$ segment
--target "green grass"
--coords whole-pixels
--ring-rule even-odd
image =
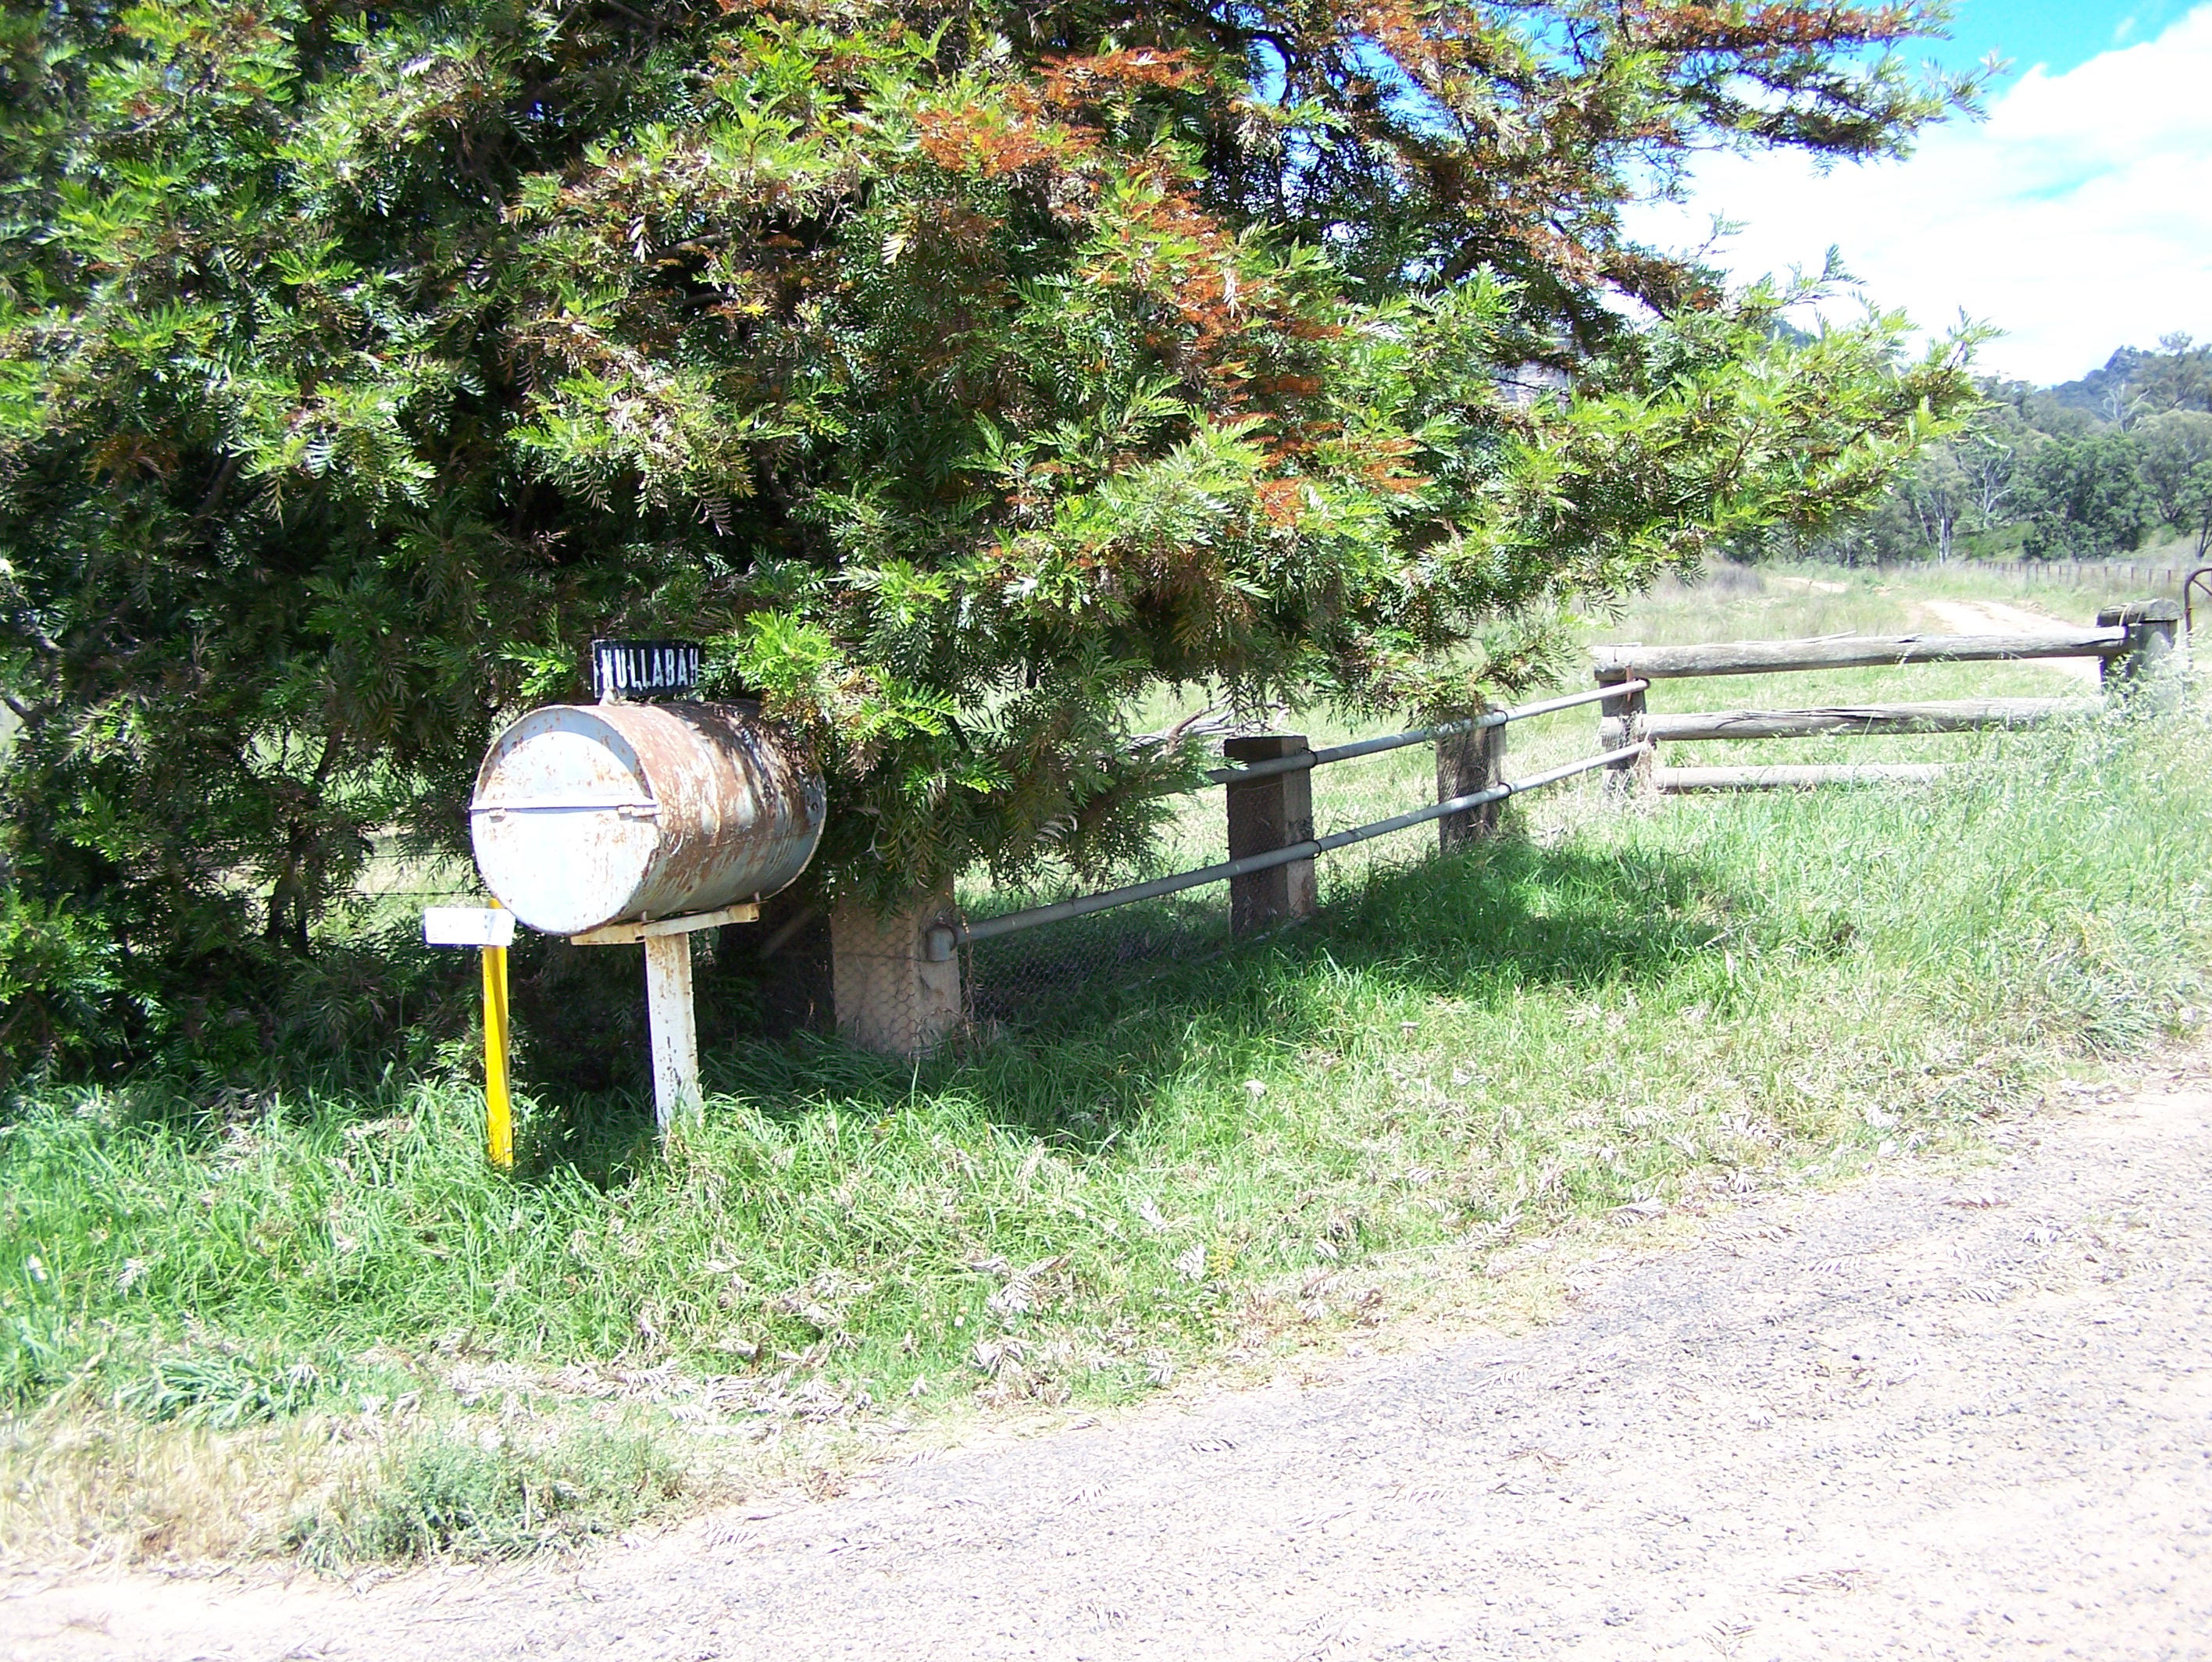
[[[2190,1027],[2212,996],[2212,725],[2195,712],[2159,724],[2108,718],[2051,732],[1915,741],[1975,764],[1932,788],[1685,798],[1623,807],[1592,784],[1534,800],[1507,837],[1460,856],[1416,858],[1417,832],[1385,864],[1333,872],[1321,920],[1258,945],[1062,998],[1000,1039],[909,1067],[811,1040],[709,1049],[708,1114],[661,1150],[635,1097],[527,1101],[513,1177],[481,1161],[479,1095],[463,1076],[434,1067],[298,1080],[214,1099],[151,1077],[118,1089],[50,1084],[14,1103],[0,1134],[0,1392],[15,1413],[0,1468],[52,1474],[55,1439],[87,1418],[137,1435],[233,1440],[307,1469],[299,1499],[227,1549],[291,1547],[320,1563],[414,1553],[503,1553],[611,1527],[675,1502],[700,1431],[898,1421],[952,1404],[1127,1401],[1212,1358],[1265,1356],[1346,1317],[1365,1269],[1510,1241],[1629,1205],[1850,1172],[1881,1154],[1966,1140],[1975,1122],[2081,1056],[2126,1052]],[[1910,602],[1867,590],[1762,602],[1740,634],[1876,626]],[[1328,811],[1369,817],[1431,786],[1419,750],[1356,774]],[[412,1400],[416,1428],[368,1467],[340,1457],[394,1401]],[[1586,711],[1514,740],[1529,766],[1589,747]],[[52,1540],[31,1527],[21,1479],[0,1484],[0,1541]],[[1662,595],[1635,622],[1654,640],[1698,619]],[[629,1404],[622,1440],[588,1416],[611,1399]]]

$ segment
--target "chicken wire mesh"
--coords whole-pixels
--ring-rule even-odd
[[[986,1035],[999,1028],[1036,1026],[1101,992],[1136,985],[1155,975],[1219,956],[1232,945],[1227,884],[1222,884],[969,943],[963,954],[966,1015]],[[972,923],[996,913],[969,915]]]

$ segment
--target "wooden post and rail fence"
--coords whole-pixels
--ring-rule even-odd
[[[2185,610],[2179,602],[2159,599],[2105,609],[2095,628],[1963,635],[1847,636],[1793,641],[1756,641],[1664,646],[1607,646],[1594,653],[1594,678],[1615,694],[1601,705],[1598,732],[1601,748],[1623,753],[1614,769],[1662,793],[1920,780],[1939,777],[1945,763],[1910,763],[1670,768],[1658,764],[1659,747],[1678,743],[1833,735],[1863,736],[2032,727],[2092,713],[2101,703],[2097,698],[2013,698],[1788,709],[1653,713],[1648,707],[1648,688],[1655,682],[1711,676],[1942,663],[2094,658],[2106,691],[2162,695],[2161,668],[2178,648]]]
[[[1494,832],[1503,803],[1512,796],[1601,769],[1622,784],[1668,793],[1934,779],[1942,763],[1669,768],[1657,764],[1662,744],[1726,739],[1942,732],[2035,726],[2094,712],[2100,698],[2007,698],[1791,709],[1655,713],[1647,700],[1656,682],[1697,677],[1958,662],[2095,658],[2106,694],[2162,701],[2172,684],[2161,672],[2178,649],[2184,613],[2179,602],[2154,599],[2102,610],[2096,628],[1964,635],[1856,636],[1669,646],[1607,646],[1595,651],[1592,688],[1460,721],[1314,749],[1302,733],[1264,732],[1229,738],[1208,785],[1224,787],[1229,859],[1216,864],[990,918],[964,919],[945,894],[901,918],[866,920],[868,978],[836,972],[836,1023],[866,1047],[918,1054],[946,1036],[965,1016],[961,950],[986,940],[1218,883],[1229,883],[1231,932],[1243,936],[1312,916],[1319,907],[1315,863],[1322,854],[1432,822],[1446,850]],[[1313,821],[1312,775],[1316,768],[1420,743],[1435,747],[1437,801],[1366,825],[1317,836]],[[1510,781],[1505,776],[1507,727],[1530,718],[1593,703],[1599,707],[1596,753]]]

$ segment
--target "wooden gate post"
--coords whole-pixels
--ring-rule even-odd
[[[2100,610],[2096,619],[2100,628],[2122,627],[2126,632],[2126,644],[2119,653],[2102,659],[2102,679],[2107,691],[2130,697],[2148,693],[2154,708],[2164,708],[2173,701],[2178,691],[2172,685],[2173,674],[2179,668],[2179,630],[2185,610],[2179,601],[2150,599]]]
[[[1601,700],[1599,706],[1600,749],[1608,750],[1627,749],[1644,743],[1646,738],[1646,690],[1639,688]],[[1607,788],[1615,792],[1646,789],[1651,785],[1656,759],[1656,747],[1607,766]],[[1638,678],[1631,666],[1619,662],[1601,664],[1595,676],[1600,686],[1614,685]]]
[[[1488,790],[1504,781],[1506,728],[1499,725],[1473,731],[1446,734],[1436,741],[1437,788],[1439,803]],[[1503,803],[1493,802],[1475,809],[1461,810],[1443,816],[1438,822],[1440,847],[1446,852],[1496,834]]]
[[[1229,855],[1233,859],[1308,842],[1314,836],[1310,765],[1229,786],[1225,791]],[[1244,934],[1316,914],[1318,907],[1315,862],[1310,858],[1231,879],[1231,933]],[[1236,763],[1253,763],[1311,754],[1303,734],[1263,733],[1228,738],[1224,744],[1224,757]]]
[[[860,1050],[912,1058],[927,1052],[954,1031],[963,1016],[960,964],[957,955],[932,958],[928,940],[933,930],[950,928],[955,916],[950,891],[946,889],[885,919],[864,902],[841,902],[830,915],[833,995],[836,1025],[841,1034]]]

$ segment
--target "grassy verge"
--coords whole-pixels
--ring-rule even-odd
[[[2197,1022],[2212,962],[2212,725],[2195,713],[2158,725],[2106,719],[2038,735],[1950,739],[1977,763],[1935,788],[1682,799],[1622,809],[1592,786],[1538,800],[1509,837],[1468,853],[1340,876],[1317,925],[1214,961],[1076,998],[1004,1040],[909,1068],[809,1040],[712,1052],[708,1114],[662,1152],[635,1100],[531,1102],[512,1179],[482,1165],[474,1089],[438,1071],[289,1081],[212,1100],[152,1078],[117,1091],[51,1085],[10,1105],[0,1145],[0,1547],[19,1551],[292,1552],[323,1565],[430,1554],[501,1555],[579,1540],[817,1457],[826,1438],[886,1436],[950,1410],[1137,1398],[1197,1363],[1267,1357],[1363,1313],[1372,1265],[1498,1250],[1565,1223],[1852,1170],[1883,1155],[1950,1143],[2072,1058],[2135,1048]]]

